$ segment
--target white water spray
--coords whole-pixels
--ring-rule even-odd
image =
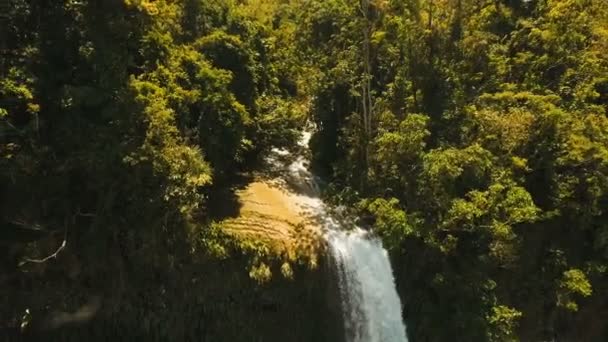
[[[340,222],[328,215],[324,204],[319,196],[319,188],[315,178],[307,168],[307,160],[301,155],[287,167],[287,181],[300,192],[296,200],[297,210],[310,213],[320,220],[325,232],[324,236],[328,243],[337,277],[346,342],[407,342],[406,329],[401,317],[401,302],[396,289],[389,258],[379,239],[373,237],[361,228],[348,231],[343,228]],[[276,165],[279,157],[288,155],[287,151],[275,149],[268,161]],[[301,147],[307,147],[311,134],[305,131],[299,143]]]

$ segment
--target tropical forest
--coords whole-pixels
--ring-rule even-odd
[[[0,0],[0,341],[81,342],[173,341],[196,342],[608,342],[608,2],[604,0]]]

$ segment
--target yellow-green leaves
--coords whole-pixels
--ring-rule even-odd
[[[259,77],[256,62],[254,58],[255,54],[239,36],[229,34],[221,30],[216,30],[210,34],[197,40],[194,45],[196,49],[208,58],[215,67],[226,70],[232,73],[232,78],[230,87],[236,99],[250,110],[254,109],[255,99],[257,95],[257,86]]]
[[[571,311],[578,311],[578,305],[575,300],[576,297],[589,297],[592,293],[592,288],[590,283],[585,274],[580,269],[571,269],[564,272],[559,284],[559,289],[557,295],[557,304]]]
[[[513,260],[514,255],[513,244],[517,236],[512,229],[516,224],[531,223],[537,219],[540,211],[534,204],[530,195],[524,188],[510,183],[505,184],[494,183],[485,191],[472,191],[466,194],[466,199],[459,198],[454,200],[442,224],[442,228],[452,232],[467,231],[479,232],[489,237],[489,246],[490,254],[500,262],[507,263]]]
[[[497,305],[492,307],[491,314],[487,318],[488,322],[496,329],[490,335],[491,341],[501,341],[505,342],[510,341],[514,342],[518,340],[515,330],[519,319],[523,316],[522,312],[510,307],[503,305]]]
[[[391,129],[385,131],[378,134],[373,143],[374,152],[371,158],[374,181],[378,181],[385,182],[393,187],[395,182],[407,182],[406,177],[411,171],[420,161],[425,151],[426,141],[430,133],[427,128],[428,122],[428,117],[420,114],[410,114],[400,122],[395,130]]]
[[[23,71],[16,68],[10,68],[4,77],[0,77],[0,99],[10,100],[10,107],[3,103],[4,108],[0,108],[0,117],[11,114],[12,112],[13,118],[20,117],[18,121],[24,121],[23,114],[32,115],[37,114],[41,109],[34,96],[32,86],[35,80],[30,76],[26,75]]]
[[[536,317],[543,317],[550,332],[558,323],[553,314],[541,314],[523,304],[539,299],[532,306],[555,310],[537,290],[554,295],[563,271],[582,262],[606,263],[608,183],[608,30],[608,8],[603,1],[587,0],[509,1],[466,1],[406,0],[375,7],[369,38],[372,54],[370,75],[360,76],[360,68],[366,59],[362,52],[361,27],[356,4],[340,1],[313,2],[303,16],[307,61],[318,68],[322,80],[317,89],[313,117],[319,128],[312,152],[337,188],[346,188],[354,195],[341,200],[359,202],[351,197],[365,198],[361,203],[376,218],[375,228],[392,250],[411,263],[406,268],[435,252],[435,267],[447,284],[453,284],[458,295],[448,301],[472,316],[470,322],[461,317],[455,325],[443,323],[434,330],[453,334],[432,338],[449,340],[455,332],[463,340],[517,341],[515,322],[522,321],[525,332],[537,327]],[[374,122],[372,132],[360,123],[365,111],[360,79],[372,79]],[[424,293],[431,283],[426,262],[419,276],[407,290],[420,290],[409,299],[418,304],[417,294]],[[489,273],[496,282],[485,297],[474,292]],[[408,317],[422,325],[444,320],[419,318],[418,312],[411,310]],[[561,252],[559,262],[550,267],[550,255],[554,249]],[[551,339],[550,335],[536,331],[530,339]],[[484,305],[471,310],[472,299],[481,297]],[[590,276],[589,282],[605,283],[605,279]],[[418,219],[412,231],[404,222]],[[487,328],[484,338],[474,334]]]
[[[380,198],[372,200],[366,200],[361,202],[358,206],[362,209],[367,211],[373,215],[375,219],[374,225],[374,229],[383,239],[389,249],[397,249],[405,238],[414,233],[414,229],[409,221],[405,211],[399,207],[399,202],[395,197],[388,200]]]
[[[253,279],[257,281],[259,283],[264,283],[269,282],[272,276],[272,273],[268,265],[267,265],[263,262],[258,263],[252,266],[249,272],[249,276]]]
[[[441,211],[446,210],[451,200],[471,189],[484,187],[488,185],[493,169],[493,155],[478,144],[474,144],[463,149],[451,148],[432,150],[423,157],[422,168],[419,181],[420,185],[419,192],[427,208],[435,208]]]
[[[603,115],[590,114],[584,115],[577,113],[562,127],[561,132],[562,145],[556,163],[559,167],[559,172],[556,178],[557,186],[557,205],[568,210],[572,210],[581,220],[601,215],[606,210],[602,204],[608,193],[608,119]]]
[[[137,164],[137,161],[150,161],[156,176],[163,180],[164,192],[164,200],[176,202],[182,212],[186,213],[200,204],[199,188],[211,183],[211,170],[208,164],[204,161],[201,151],[197,147],[188,146],[180,135],[176,123],[174,111],[168,107],[167,92],[164,88],[152,82],[135,79],[131,79],[131,87],[138,105],[141,110],[141,119],[145,128],[145,137],[139,151],[128,157],[126,161]]]

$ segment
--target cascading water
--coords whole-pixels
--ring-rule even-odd
[[[344,334],[347,342],[407,342],[406,329],[401,317],[401,302],[396,290],[391,265],[386,251],[379,240],[360,228],[345,230],[339,222],[326,212],[326,208],[319,195],[319,188],[315,178],[308,169],[306,158],[300,156],[287,167],[287,182],[298,190],[299,194],[295,204],[298,210],[311,214],[321,223],[331,254],[337,278],[344,324]],[[269,161],[277,166],[278,157],[288,155],[287,151],[275,149]],[[299,143],[301,147],[307,147],[311,134],[305,131]]]
[[[392,270],[386,250],[382,246],[379,240],[368,236],[367,232],[359,228],[349,232],[330,227],[326,235],[337,271],[345,326],[345,336],[348,342],[407,342],[404,325],[401,318],[401,303],[395,288]]]

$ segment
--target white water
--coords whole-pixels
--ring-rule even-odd
[[[338,274],[346,337],[348,342],[407,342],[404,325],[401,316],[401,303],[396,290],[391,266],[386,251],[382,246],[379,240],[369,237],[368,233],[359,228],[349,232],[331,229],[327,232],[327,237]]]
[[[343,314],[345,337],[347,342],[407,342],[406,329],[401,317],[401,302],[396,290],[389,258],[379,239],[370,236],[367,232],[360,228],[348,231],[335,219],[328,215],[326,208],[319,196],[319,186],[314,177],[307,168],[307,160],[301,156],[287,166],[287,182],[300,193],[294,202],[298,210],[307,212],[319,219],[324,229],[324,236],[328,243],[337,275],[342,314]],[[281,156],[289,156],[287,151],[275,149],[269,160],[272,164],[277,165]],[[305,131],[300,142],[301,147],[307,147],[311,134]]]

